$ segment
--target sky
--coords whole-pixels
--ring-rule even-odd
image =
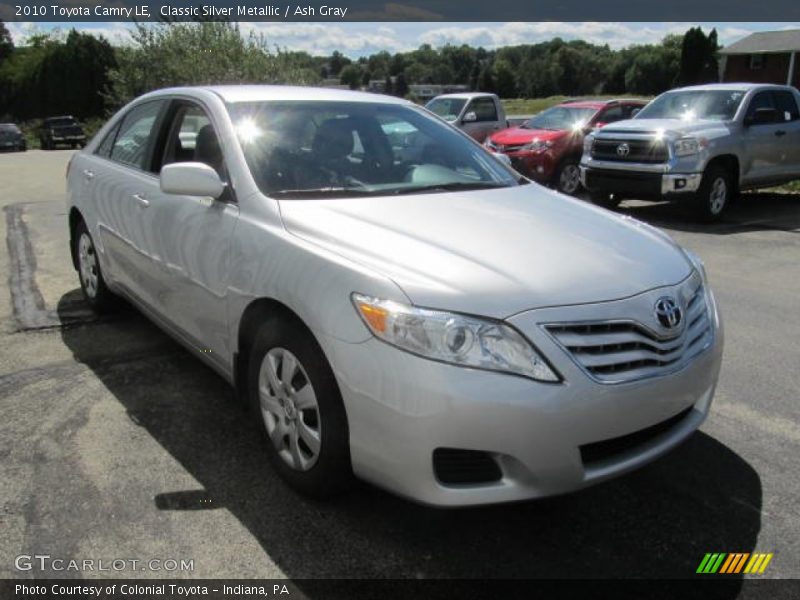
[[[721,43],[727,45],[755,31],[800,28],[800,23],[690,23],[560,22],[452,23],[435,22],[421,23],[342,23],[248,22],[239,24],[243,32],[263,33],[270,44],[292,51],[306,51],[314,55],[328,55],[337,50],[352,58],[369,55],[384,50],[395,52],[412,50],[427,42],[436,48],[448,44],[459,45],[464,43],[489,49],[510,45],[541,42],[557,37],[569,40],[579,39],[598,44],[607,44],[615,49],[641,43],[654,43],[671,33],[682,33],[692,26],[700,25],[704,30],[717,29]],[[67,30],[72,27],[84,31],[104,35],[113,43],[125,43],[128,39],[129,23],[113,23],[6,23],[16,44],[23,44],[26,37],[35,31],[49,31],[56,28]]]

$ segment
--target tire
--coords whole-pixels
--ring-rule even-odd
[[[85,299],[92,309],[99,313],[111,312],[116,306],[116,298],[105,283],[95,249],[94,242],[84,222],[81,220],[75,229],[73,241],[79,279],[82,291]]]
[[[258,330],[249,355],[247,377],[248,403],[263,439],[269,461],[283,479],[292,487],[303,494],[318,498],[330,497],[346,490],[352,481],[347,418],[341,396],[331,368],[317,342],[306,328],[294,319],[277,315],[264,322]],[[283,369],[295,364],[293,374],[284,374]]]
[[[704,172],[700,187],[693,200],[695,213],[699,221],[709,223],[720,220],[725,210],[733,199],[735,192],[734,183],[730,171],[721,165],[712,165]]]
[[[606,192],[590,192],[589,195],[591,202],[596,205],[611,210],[617,208],[622,199],[619,195]]]
[[[581,191],[582,187],[580,180],[580,168],[577,160],[573,159],[566,159],[561,163],[556,171],[554,181],[556,189],[562,193],[573,196],[577,194]]]

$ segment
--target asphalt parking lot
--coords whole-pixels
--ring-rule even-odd
[[[71,151],[0,154],[0,194],[7,251],[0,253],[1,277],[8,282],[0,298],[0,540],[0,577],[30,577],[13,566],[16,555],[42,553],[68,558],[151,558],[194,559],[194,571],[169,576],[216,577],[532,577],[691,577],[706,552],[773,552],[765,577],[800,578],[800,402],[800,194],[746,194],[720,225],[693,225],[680,207],[626,202],[621,210],[663,228],[704,259],[726,323],[724,368],[712,412],[701,431],[680,448],[643,470],[573,495],[498,507],[443,511],[411,504],[365,485],[329,504],[307,501],[284,486],[266,465],[256,436],[223,381],[134,311],[99,320],[83,306],[68,254],[63,175]],[[115,576],[159,577],[165,573],[129,571]],[[45,571],[37,576],[78,576]]]

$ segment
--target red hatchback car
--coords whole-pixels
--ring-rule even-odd
[[[552,185],[562,192],[571,195],[578,193],[581,189],[579,165],[585,133],[613,122],[628,119],[646,105],[648,101],[631,99],[633,100],[572,100],[552,107],[534,116],[516,127],[509,128],[493,134],[486,139],[485,146],[494,152],[506,154],[519,172],[541,183]]]

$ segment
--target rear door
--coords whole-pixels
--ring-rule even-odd
[[[785,134],[785,128],[782,123],[776,121],[767,123],[754,123],[743,127],[743,140],[746,152],[742,167],[742,179],[747,183],[762,183],[774,181],[781,179],[782,163],[782,138]],[[745,116],[746,120],[754,118],[757,108],[776,108],[772,91],[759,91],[752,97]]]
[[[152,149],[166,101],[155,100],[136,105],[122,119],[112,138],[105,138],[98,151],[97,158],[85,176],[90,180],[92,200],[97,218],[97,233],[109,266],[111,278],[135,298],[149,304],[151,300],[147,296],[149,262],[146,255],[144,219],[149,203],[147,197],[158,184],[158,179],[152,171]]]
[[[787,90],[776,90],[772,93],[777,111],[777,118],[779,125],[775,133],[778,138],[776,141],[781,150],[781,174],[787,178],[800,178],[800,110],[795,94]]]

